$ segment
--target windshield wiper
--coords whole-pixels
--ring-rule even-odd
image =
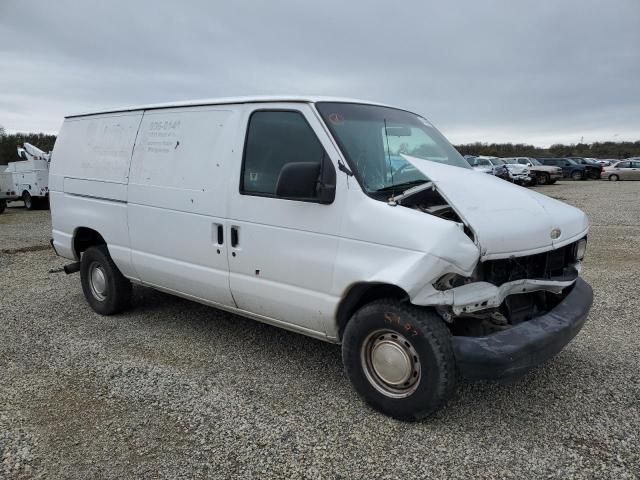
[[[428,182],[428,180],[424,179],[417,179],[419,180],[414,180],[391,185],[375,190],[375,193],[386,192],[405,189]]]
[[[388,199],[388,204],[392,206],[396,206],[404,199],[415,194],[423,191],[429,189],[435,188],[432,181],[424,181],[424,182],[414,186],[405,190],[400,194],[393,196]]]

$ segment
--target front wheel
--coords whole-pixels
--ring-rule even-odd
[[[540,185],[546,185],[550,183],[550,178],[548,174],[544,173],[543,173],[538,176],[537,177],[537,183]]]
[[[619,180],[619,176],[615,174],[611,174],[613,175],[609,175],[608,179],[610,180],[608,181],[617,181]]]
[[[374,408],[392,417],[403,420],[418,420],[433,414],[453,395],[456,383],[456,369],[449,331],[439,316],[429,310],[402,303],[396,300],[380,300],[366,305],[357,311],[347,324],[343,337],[342,354],[346,373],[358,394]]]
[[[93,310],[102,315],[109,315],[120,312],[129,306],[132,292],[132,287],[130,282],[120,271],[111,258],[105,245],[89,247],[82,255],[80,273],[83,292],[87,301]]]
[[[578,171],[574,171],[571,175],[571,177],[574,181],[581,180],[583,179],[583,175],[582,172]]]

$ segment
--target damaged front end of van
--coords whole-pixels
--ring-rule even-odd
[[[521,374],[553,357],[580,331],[587,317],[593,298],[591,287],[579,276],[587,245],[588,219],[580,210],[550,198],[489,176],[408,156],[403,157],[430,179],[431,187],[446,204],[464,227],[469,237],[478,247],[478,260],[470,275],[448,271],[415,293],[410,300],[414,305],[433,306],[449,327],[458,369],[466,379],[501,379]],[[400,205],[411,208],[418,208],[408,196]],[[444,211],[446,205],[442,205],[426,213]],[[453,250],[448,257],[456,259]]]

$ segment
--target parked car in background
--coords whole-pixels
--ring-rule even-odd
[[[531,172],[529,174],[533,181],[532,183],[541,185],[552,184],[563,177],[562,170],[560,167],[547,166],[543,165],[537,160],[535,158],[525,157],[511,157],[502,159],[509,164],[518,164],[527,166]]]
[[[599,179],[602,171],[603,166],[596,162],[595,159],[579,157],[566,157],[574,161],[577,163],[586,166],[587,170],[588,177],[594,179]]]
[[[571,178],[574,180],[583,180],[589,177],[589,172],[587,172],[587,166],[579,164],[573,160],[565,158],[537,158],[538,161],[544,165],[549,166],[561,167],[564,178]]]
[[[611,166],[604,168],[600,178],[607,179],[611,181],[626,180],[640,180],[640,159],[636,160],[626,160],[618,162]]]
[[[613,164],[620,160],[612,159],[596,159],[595,161],[599,164],[604,167],[612,165]]]
[[[523,165],[517,164],[509,164],[502,159],[497,157],[487,156],[477,156],[471,164],[474,170],[481,171],[495,175],[521,185],[529,185],[532,181],[529,172],[529,168]],[[505,168],[509,178],[504,178],[507,176],[504,172]]]

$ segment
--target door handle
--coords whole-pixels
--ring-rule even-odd
[[[224,242],[224,234],[223,225],[218,223],[213,223],[212,226],[212,230],[211,234],[212,238],[212,242],[213,242],[219,246],[222,246]]]
[[[232,225],[231,230],[231,247],[232,247],[236,248],[239,242],[238,227]]]
[[[222,245],[224,242],[224,238],[223,225],[219,224],[217,226],[217,241],[219,245]]]

